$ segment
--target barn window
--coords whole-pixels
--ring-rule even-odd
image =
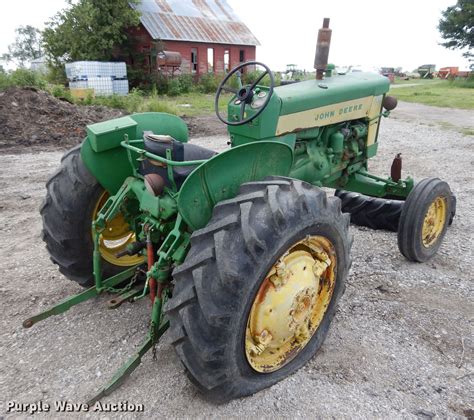
[[[245,61],[245,50],[240,50],[239,55],[239,60],[241,63]]]
[[[214,49],[212,48],[208,48],[207,50],[208,68],[208,72],[214,72]]]
[[[224,53],[224,70],[226,73],[230,71],[230,52],[229,50],[225,50]]]
[[[192,48],[191,51],[191,71],[192,73],[196,73],[198,69],[197,48]]]

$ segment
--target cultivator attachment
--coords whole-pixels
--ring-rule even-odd
[[[133,302],[150,295],[152,306],[150,327],[146,337],[136,353],[118,370],[112,378],[88,403],[92,404],[112,392],[123,383],[126,378],[134,371],[141,362],[142,357],[151,349],[152,349],[169,326],[169,322],[163,318],[163,305],[168,297],[169,287],[170,266],[167,260],[170,251],[176,243],[176,228],[179,232],[181,218],[177,217],[175,229],[170,233],[160,249],[158,262],[154,262],[154,251],[151,239],[154,227],[150,224],[145,225],[147,241],[147,255],[148,267],[143,263],[126,269],[113,277],[102,279],[102,273],[99,237],[105,223],[114,217],[117,209],[127,194],[123,194],[126,187],[106,203],[93,224],[94,234],[94,246],[93,261],[95,285],[87,290],[63,300],[46,310],[24,321],[22,327],[29,328],[38,322],[65,312],[74,306],[107,292],[115,295],[107,303],[108,309],[115,309],[125,302]],[[129,280],[125,287],[119,288],[118,286]]]
[[[40,321],[65,312],[74,306],[106,292],[118,292],[115,296],[107,302],[108,309],[116,309],[123,303],[127,301],[133,302],[149,294],[147,284],[144,285],[143,289],[127,287],[142,273],[141,267],[137,266],[123,271],[117,275],[109,278],[103,281],[99,280],[98,284],[83,292],[67,298],[50,308],[24,321],[23,326],[28,329]],[[90,405],[117,389],[138,366],[141,362],[142,357],[155,345],[167,329],[169,325],[168,320],[162,320],[162,310],[163,292],[160,297],[155,298],[152,311],[152,318],[149,331],[146,338],[137,351],[115,374],[107,384],[103,386],[100,390],[88,403]],[[122,290],[113,288],[127,279],[131,279],[129,284]]]

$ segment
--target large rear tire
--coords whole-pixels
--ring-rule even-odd
[[[78,145],[66,153],[61,160],[61,166],[48,181],[46,185],[47,193],[40,211],[43,223],[42,238],[53,262],[59,266],[59,271],[69,279],[76,282],[84,287],[90,287],[94,283],[92,263],[93,246],[92,233],[92,223],[97,212],[104,203],[107,194],[103,188],[87,169],[83,163],[80,154],[81,146]],[[102,260],[103,276],[107,277],[115,274],[125,266],[132,265],[137,262],[127,257],[117,260],[118,264],[113,264],[114,252],[118,252],[116,248],[108,250],[102,246],[101,254],[107,258]],[[119,230],[126,231],[122,236],[129,237],[129,243],[133,238],[133,234],[127,232],[127,226],[122,223]],[[116,234],[113,239],[121,236]],[[106,241],[101,240],[101,245]],[[126,246],[125,242],[120,246]]]
[[[349,216],[341,214],[340,201],[337,197],[327,198],[325,192],[306,183],[292,179],[271,177],[263,181],[243,184],[237,197],[217,204],[207,227],[194,232],[191,238],[191,248],[183,264],[176,268],[173,274],[175,285],[172,297],[165,308],[171,324],[170,333],[172,342],[192,381],[206,398],[216,402],[224,402],[234,398],[250,395],[283,379],[303,366],[321,347],[345,287],[345,281],[350,265],[350,248],[352,239],[348,232]],[[274,276],[281,267],[281,260],[286,263],[282,281]],[[322,253],[308,251],[308,241],[315,245]],[[262,322],[272,326],[262,331]],[[277,319],[288,319],[290,323],[278,322]],[[327,261],[326,266],[320,269],[322,260]],[[317,286],[306,287],[314,280]],[[285,307],[293,308],[287,313],[283,311]]]

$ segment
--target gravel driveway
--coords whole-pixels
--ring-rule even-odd
[[[458,214],[438,255],[425,265],[407,262],[398,252],[396,234],[351,226],[354,234],[353,263],[345,293],[327,339],[318,355],[297,373],[276,385],[253,396],[217,406],[202,400],[186,377],[184,370],[165,335],[157,349],[157,362],[148,354],[131,378],[104,402],[144,403],[146,412],[139,414],[102,414],[108,417],[292,417],[419,417],[474,417],[473,263],[474,259],[473,215],[474,203],[474,139],[456,131],[399,119],[387,119],[382,122],[379,153],[370,166],[374,173],[387,175],[394,153],[403,152],[405,174],[413,174],[416,179],[436,175],[448,181],[458,200]],[[22,320],[67,296],[80,291],[80,287],[64,278],[50,261],[40,237],[41,222],[38,209],[45,192],[44,183],[58,165],[62,153],[55,151],[0,155],[0,300],[0,416],[6,412],[6,401],[25,403],[59,401],[84,402],[103,384],[137,347],[146,332],[150,308],[147,299],[112,311],[105,308],[106,296],[86,302],[61,315],[42,322],[28,330],[21,329]],[[216,137],[195,142],[221,150],[226,147],[224,138]],[[64,418],[64,414],[52,411],[43,417]],[[83,419],[84,413],[73,416]]]

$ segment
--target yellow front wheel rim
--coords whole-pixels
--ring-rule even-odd
[[[446,223],[447,213],[447,206],[446,199],[442,197],[437,197],[431,204],[427,211],[424,218],[422,232],[422,240],[424,247],[428,248],[432,246],[438,239],[443,231],[444,227]]]
[[[100,235],[99,242],[99,247],[101,255],[106,261],[114,265],[123,267],[136,265],[141,263],[144,261],[144,257],[139,255],[133,256],[129,256],[127,255],[119,258],[115,255],[124,249],[130,244],[136,240],[135,234],[130,228],[123,215],[120,212],[116,217],[107,223],[104,230]],[[95,220],[99,211],[105,203],[109,197],[109,193],[105,191],[100,197],[94,209],[92,217]]]
[[[245,350],[247,361],[254,370],[264,373],[276,371],[291,361],[309,342],[317,330],[325,314],[332,297],[336,281],[336,270],[337,260],[334,246],[327,238],[320,236],[309,236],[290,247],[271,268],[261,285],[254,300],[249,315],[246,329]]]

